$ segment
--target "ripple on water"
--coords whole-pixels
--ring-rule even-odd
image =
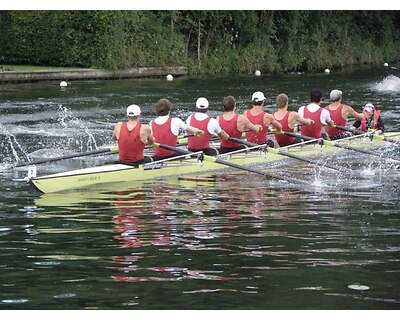
[[[25,303],[29,301],[28,299],[5,299],[0,301],[2,302],[0,303],[7,304],[21,304]]]

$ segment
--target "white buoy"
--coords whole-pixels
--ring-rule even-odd
[[[173,80],[173,76],[170,74],[169,73],[166,77],[167,82],[168,81],[172,81]]]
[[[260,70],[256,70],[254,74],[256,75],[254,76],[260,76],[261,74]]]
[[[383,65],[384,67],[388,67],[389,65],[389,64],[385,62]]]
[[[60,83],[60,87],[66,87],[68,85],[66,81],[61,81]]]
[[[352,284],[354,285],[348,285],[348,288],[355,290],[361,290],[359,291],[369,290],[369,287],[364,285]]]
[[[330,74],[330,71],[327,67],[324,71],[325,74]]]

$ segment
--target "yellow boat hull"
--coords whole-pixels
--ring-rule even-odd
[[[121,164],[117,164],[105,165],[59,173],[36,177],[30,179],[30,183],[37,189],[44,193],[50,193],[85,188],[101,188],[101,185],[110,183],[125,182],[149,181],[160,178],[171,176],[181,176],[206,173],[212,171],[217,172],[221,170],[232,169],[226,165],[195,159],[185,158],[187,159],[170,160],[159,163],[151,163],[137,167]],[[263,164],[289,159],[285,156],[257,150],[259,151],[244,152],[233,154],[222,155],[221,159],[244,167],[252,165]],[[345,150],[331,146],[315,144],[304,144],[300,145],[294,145],[281,149],[297,156],[313,156],[318,157],[319,154],[323,154],[335,152],[345,152]],[[343,141],[336,140],[336,142],[349,145],[356,148],[365,149],[375,148],[387,142],[376,139],[364,138],[358,138],[353,140]],[[396,133],[384,135],[388,137],[393,136],[397,139]]]

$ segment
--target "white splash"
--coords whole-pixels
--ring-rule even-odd
[[[400,92],[400,78],[396,76],[393,75],[389,75],[380,82],[373,85],[372,84],[372,89],[379,91],[388,92]]]
[[[369,168],[365,168],[361,171],[361,175],[366,176],[373,176],[375,175],[375,171],[372,168],[368,167]]]

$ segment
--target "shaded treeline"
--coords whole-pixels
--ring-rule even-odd
[[[309,71],[361,63],[378,63],[400,59],[400,13],[396,11],[0,11],[0,63],[91,67],[117,70],[132,67],[169,66],[188,66],[190,74],[249,73],[257,69],[264,72],[285,71]]]

